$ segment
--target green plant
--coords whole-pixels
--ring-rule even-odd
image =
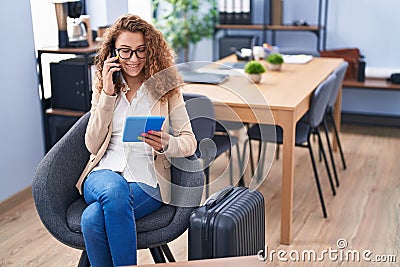
[[[282,64],[284,61],[283,56],[279,53],[271,53],[273,54],[269,54],[266,59],[267,61],[268,62],[272,64]]]
[[[264,66],[260,62],[253,60],[254,61],[249,61],[245,66],[245,70],[244,68],[245,73],[252,74],[261,74],[265,72],[266,70]]]
[[[203,1],[197,0],[153,0],[153,4],[157,14],[155,21],[155,25],[163,34],[165,38],[177,54],[183,50],[184,54],[184,60],[189,62],[189,45],[192,44],[194,45],[204,38],[209,38],[213,36],[216,22],[218,18],[218,10],[216,0],[207,0]]]

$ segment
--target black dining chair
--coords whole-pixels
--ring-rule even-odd
[[[74,125],[50,150],[41,161],[36,170],[33,178],[32,191],[36,209],[42,222],[47,230],[58,240],[68,246],[83,250],[78,266],[90,266],[86,251],[80,223],[82,214],[87,205],[75,186],[78,179],[89,158],[89,154],[84,143],[84,136],[90,114],[86,113]],[[179,194],[172,190],[173,203],[184,203],[184,205],[166,204],[154,212],[136,221],[137,249],[149,249],[156,263],[166,262],[165,256],[170,262],[175,260],[167,244],[185,232],[188,226],[191,213],[200,203],[202,195],[204,182],[204,173],[196,155],[186,158],[171,158],[171,182],[184,190],[179,190]]]
[[[332,125],[333,131],[333,135],[336,139],[338,145],[343,166],[344,169],[347,169],[346,164],[342,147],[340,142],[339,135],[336,124],[333,114],[334,107],[338,94],[343,82],[348,65],[348,62],[344,61],[339,67],[334,70],[333,74],[337,76],[329,98],[326,113],[322,124],[325,134],[332,167],[333,173],[337,187],[341,186],[340,185],[338,172],[336,166],[335,159],[333,153],[333,148],[329,136],[329,130],[328,121],[330,121]]]
[[[309,110],[307,115],[307,119],[300,120],[296,125],[295,146],[308,148],[311,160],[320,201],[324,219],[327,218],[327,214],[323,194],[321,187],[317,166],[314,157],[310,136],[314,133],[318,136],[318,140],[324,160],[333,195],[336,195],[336,191],[333,182],[328,163],[321,138],[319,127],[323,122],[330,94],[334,85],[336,79],[336,75],[332,74],[317,87],[313,94]],[[251,141],[255,140],[266,143],[270,142],[279,144],[283,144],[283,132],[281,127],[273,125],[261,124],[255,124],[248,130],[249,141],[251,150]],[[261,151],[261,146],[259,146],[259,161],[263,161],[263,155],[266,153]],[[267,148],[264,145],[264,150]]]
[[[339,135],[336,124],[333,114],[334,106],[337,99],[338,93],[342,85],[349,63],[345,61],[337,67],[333,72],[336,77],[334,85],[332,88],[330,96],[329,96],[327,109],[321,127],[322,125],[325,135],[329,154],[332,167],[333,174],[335,181],[337,187],[340,187],[339,176],[336,166],[335,159],[333,153],[333,147],[331,141],[329,137],[329,130],[328,121],[330,121],[332,125],[333,131],[333,135],[336,139],[338,145],[343,166],[344,169],[346,169],[346,164],[342,147],[340,142]],[[303,120],[307,120],[308,113],[301,119]],[[322,154],[320,149],[320,162],[321,160],[321,154]]]
[[[231,184],[233,183],[233,176],[231,150],[235,145],[237,149],[239,166],[241,166],[241,162],[240,153],[238,145],[238,139],[236,136],[230,135],[226,128],[227,123],[216,121],[213,102],[206,96],[192,93],[183,93],[184,100],[194,133],[198,142],[198,146],[196,154],[204,163],[204,170],[206,177],[206,197],[209,197],[210,167],[216,158],[226,152],[228,152],[230,156],[229,169]],[[220,132],[216,131],[217,124],[219,130]]]
[[[336,139],[338,146],[342,162],[343,168],[344,169],[348,168],[347,167],[342,147],[339,136],[338,129],[339,126],[336,123],[333,114],[334,110],[334,106],[338,95],[339,90],[341,89],[346,72],[348,68],[348,62],[344,61],[338,68],[334,70],[335,75],[336,73],[336,78],[335,85],[334,85],[329,99],[328,104],[326,115],[326,119],[329,120],[332,125],[333,131],[333,135]]]

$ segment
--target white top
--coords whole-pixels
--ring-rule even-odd
[[[116,104],[112,121],[112,136],[108,147],[104,155],[98,164],[93,170],[108,169],[118,172],[121,172],[123,177],[129,182],[141,182],[149,185],[153,187],[157,187],[157,180],[155,174],[152,147],[143,142],[125,143],[121,141],[127,113],[130,116],[145,116],[149,115],[151,106],[149,93],[142,85],[130,104],[126,97],[126,93],[129,89],[121,91],[116,100]]]

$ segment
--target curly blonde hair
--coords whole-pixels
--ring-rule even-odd
[[[102,77],[103,63],[109,57],[112,48],[115,47],[115,43],[120,34],[125,31],[134,32],[140,32],[143,34],[146,47],[146,63],[144,69],[144,81],[147,81],[146,87],[155,98],[163,100],[167,97],[179,91],[182,79],[175,67],[175,54],[165,40],[161,32],[155,28],[150,24],[136,15],[128,14],[117,19],[114,24],[107,29],[103,37],[103,41],[95,57],[95,64],[97,69],[96,74],[96,87],[100,92],[103,88]],[[115,84],[117,94],[124,86],[120,81]],[[167,70],[168,75],[162,75],[162,77],[153,76],[163,70]]]

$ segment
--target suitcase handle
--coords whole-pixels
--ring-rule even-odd
[[[224,189],[223,189],[210,197],[208,201],[205,203],[206,209],[209,209],[215,206],[220,202],[228,195],[234,190],[234,187],[230,186]],[[216,195],[216,197],[213,196]]]

